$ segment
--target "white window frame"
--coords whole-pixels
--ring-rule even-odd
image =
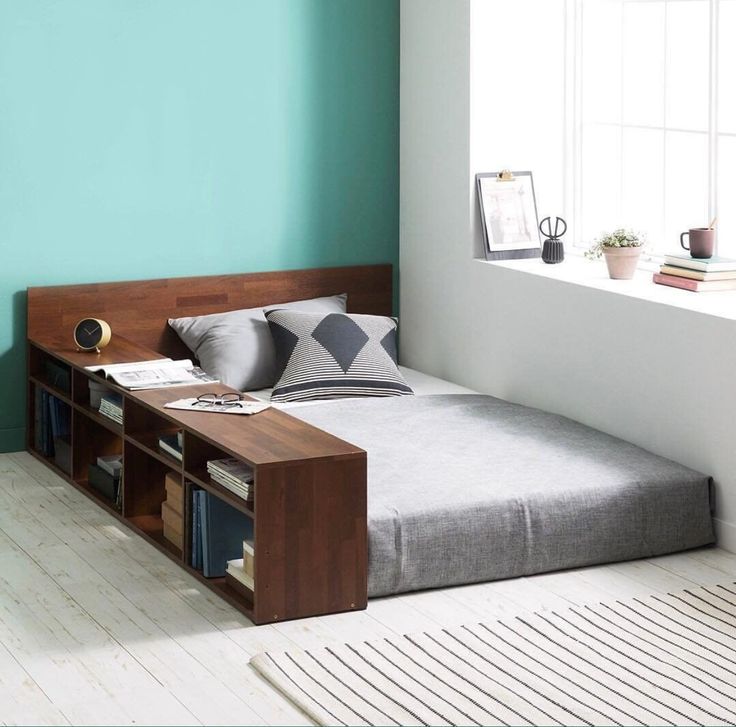
[[[566,0],[565,45],[565,147],[564,202],[568,219],[572,221],[571,229],[573,245],[580,254],[592,241],[583,239],[582,222],[582,199],[583,177],[582,171],[583,125],[582,111],[583,17],[585,0]],[[709,68],[708,91],[708,126],[706,131],[708,147],[708,186],[707,195],[709,220],[718,216],[718,107],[719,43],[718,20],[720,0],[701,0],[709,4]],[[609,125],[619,127],[623,133],[624,128],[643,128],[666,131],[684,131],[694,133],[704,133],[667,126],[664,119],[661,126],[645,126],[613,122]],[[622,13],[626,3],[664,2],[665,19],[668,5],[683,0],[610,0],[620,2]],[[641,257],[644,263],[661,260],[662,250]],[[666,185],[666,158],[663,163],[663,185]],[[719,132],[724,135],[736,136],[725,132]],[[665,63],[665,77],[668,70]]]

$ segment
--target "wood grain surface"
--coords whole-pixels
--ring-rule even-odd
[[[28,289],[28,337],[38,341],[54,338],[64,345],[73,346],[72,332],[76,322],[85,317],[101,318],[111,324],[114,342],[118,335],[172,358],[189,358],[191,354],[167,323],[169,318],[202,315],[240,309],[259,307],[298,300],[348,293],[348,312],[382,315],[390,315],[392,311],[392,265],[371,265],[287,271],[59,286],[32,287]]]

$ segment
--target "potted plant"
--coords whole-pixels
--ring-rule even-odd
[[[610,279],[632,279],[635,272],[644,242],[644,238],[629,230],[619,228],[598,238],[584,255],[589,259],[598,259],[604,255]]]

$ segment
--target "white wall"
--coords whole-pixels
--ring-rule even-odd
[[[470,3],[470,152],[472,173],[497,171],[501,169],[532,170],[539,217],[560,215],[567,218],[565,187],[565,118],[566,110],[565,85],[565,0],[483,0]],[[482,231],[477,214],[473,217],[477,254],[482,257]]]
[[[473,173],[470,98],[470,0],[401,0],[401,268],[402,359],[405,364],[497,396],[560,413],[714,476],[717,484],[717,514],[721,544],[736,552],[736,447],[734,443],[736,404],[736,322],[534,275],[473,260],[475,203],[472,184]],[[489,155],[483,162],[495,167],[514,164],[503,155],[503,138],[498,138],[498,164]]]

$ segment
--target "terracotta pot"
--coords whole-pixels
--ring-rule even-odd
[[[611,279],[620,279],[625,280],[632,279],[634,276],[642,248],[640,247],[616,247],[604,248],[603,251],[609,274]]]

